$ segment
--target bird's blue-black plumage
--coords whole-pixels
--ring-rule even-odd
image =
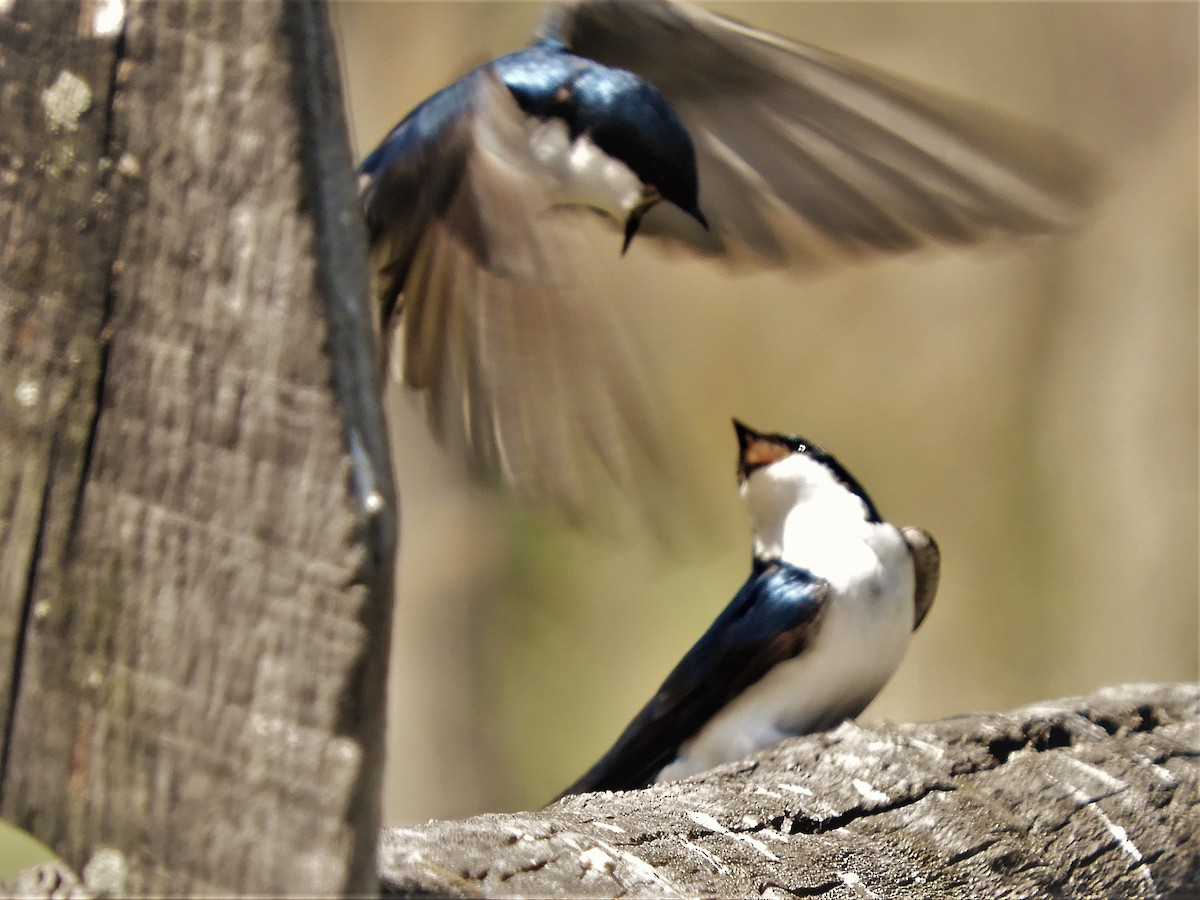
[[[528,502],[550,501],[574,519],[582,520],[587,478],[578,458],[593,451],[618,485],[641,479],[640,470],[657,465],[660,446],[648,423],[641,365],[603,305],[591,299],[579,237],[564,208],[590,206],[622,219],[627,247],[647,209],[664,199],[701,223],[695,153],[689,134],[665,97],[640,77],[573,54],[552,37],[478,67],[415,107],[361,163],[362,197],[377,278],[376,289],[382,330],[397,322],[404,297],[403,376],[407,385],[427,391],[431,422],[438,436],[461,441],[480,472],[500,475]]]
[[[388,237],[394,250],[381,274],[386,275],[386,285],[379,294],[381,324],[390,322],[424,232],[432,218],[442,214],[458,189],[471,148],[469,123],[464,113],[470,106],[472,92],[471,79],[463,78],[435,93],[413,109],[359,165],[359,175],[368,179],[363,198],[369,241],[373,247]]]
[[[425,147],[435,145],[470,102],[469,82],[465,77],[440,90],[423,101],[408,114],[360,164],[358,172],[362,175],[375,176],[390,162],[398,157],[421,152]]]
[[[373,179],[363,197],[368,212],[380,209],[382,197],[375,195],[392,171],[413,170],[413,160],[426,158],[432,148],[441,151],[454,128],[469,115],[476,95],[472,85],[489,70],[497,75],[526,114],[543,119],[554,117],[564,120],[573,139],[585,134],[605,153],[625,163],[642,181],[655,187],[663,198],[693,215],[698,215],[695,152],[691,137],[668,100],[652,85],[632,72],[609,67],[571,53],[555,38],[543,38],[528,48],[504,56],[474,70],[421,103],[406,116],[361,164],[358,172]]]
[[[624,219],[625,247],[634,234],[735,265],[806,270],[879,252],[894,253],[930,243],[967,244],[994,236],[1043,233],[1074,220],[1093,190],[1089,167],[1068,147],[847,59],[670,0],[579,0],[559,3],[532,45],[472,71],[419,105],[365,159],[360,169],[382,331],[400,323],[398,301],[404,293],[403,378],[409,386],[424,391],[434,429],[445,439],[461,433],[467,457],[480,471],[501,477],[524,501],[549,502],[577,518],[590,469],[581,458],[594,453],[627,496],[646,497],[651,487],[639,469],[657,469],[655,483],[664,484],[652,423],[650,391],[640,360],[652,358],[602,306],[585,268],[591,257],[567,208],[591,206]],[[586,136],[608,158],[624,163],[642,184],[588,152],[564,152],[551,122],[564,122],[568,138]]]
[[[808,571],[778,560],[759,564],[731,602],[665,680],[653,699],[642,709],[606,755],[564,794],[611,790],[630,790],[648,785],[676,757],[682,744],[694,737],[717,712],[776,665],[801,653],[813,637],[826,603],[828,584]]]

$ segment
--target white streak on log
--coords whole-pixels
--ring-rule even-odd
[[[584,869],[599,872],[605,875],[611,875],[615,868],[615,860],[600,847],[593,847],[579,853],[579,862]]]
[[[685,838],[681,838],[681,843],[689,850],[695,853],[705,860],[716,870],[722,874],[729,874],[729,869],[720,858]]]
[[[626,833],[625,829],[613,824],[602,822],[594,821],[589,824],[595,827],[609,831],[613,833],[622,834]]]
[[[1068,762],[1091,777],[1117,792],[1127,790],[1128,784],[1093,765],[1073,757],[1067,757]]]
[[[1143,856],[1139,849],[1129,838],[1126,829],[1113,821],[1096,802],[1079,789],[1072,792],[1075,799],[1081,803],[1081,808],[1085,808],[1095,815],[1109,833],[1114,838],[1119,849],[1133,861],[1133,867],[1156,898],[1160,895],[1148,865],[1144,863]]]
[[[597,841],[597,846],[588,852],[599,850],[608,854],[614,862],[614,868],[610,873],[625,889],[628,894],[636,895],[644,891],[638,890],[639,886],[653,886],[662,893],[679,895],[679,890],[669,880],[665,878],[649,863],[632,853],[613,846],[603,841]],[[626,884],[619,871],[615,867],[616,862],[623,863],[634,880],[634,884]]]
[[[864,885],[860,876],[852,872],[839,872],[838,875],[844,885],[851,889],[856,897],[863,898],[863,900],[877,900],[878,896]]]
[[[777,786],[782,790],[807,797],[813,797],[814,793],[811,789],[802,786],[783,783],[781,783]]]
[[[862,779],[852,779],[852,785],[861,796],[869,802],[877,804],[887,803],[890,799],[886,793],[877,790],[868,782]]]
[[[772,861],[778,861],[778,857],[767,848],[764,843],[748,835],[734,832],[722,825],[710,815],[702,812],[694,811],[688,811],[687,815],[698,825],[719,834],[742,842],[750,846],[762,855]]]

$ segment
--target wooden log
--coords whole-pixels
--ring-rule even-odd
[[[78,870],[99,850],[120,853],[130,893],[345,893],[372,889],[380,809],[384,676],[389,636],[395,532],[393,491],[372,348],[366,263],[330,30],[317,0],[247,3],[19,3],[0,5],[0,226],[0,467],[0,813],[50,845]]]
[[[1195,684],[1126,685],[1004,713],[966,715],[928,724],[865,726],[847,723],[835,730],[786,742],[748,759],[693,778],[640,791],[572,796],[539,812],[495,815],[386,830],[380,847],[384,895],[472,897],[725,897],[932,898],[963,897],[1184,898],[1200,896],[1200,692]]]

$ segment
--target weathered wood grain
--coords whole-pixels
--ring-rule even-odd
[[[338,893],[372,886],[382,760],[382,706],[395,530],[391,479],[370,343],[365,257],[328,26],[317,2],[194,3],[133,3],[112,33],[95,34],[96,4],[19,3],[0,18],[0,88],[7,124],[0,138],[0,220],[9,236],[0,251],[0,699],[7,705],[0,811],[81,868],[99,847],[116,848],[127,859],[127,889],[135,893]],[[45,98],[65,76],[83,83],[89,102]]]
[[[748,760],[691,779],[634,792],[572,796],[538,813],[495,815],[385,830],[380,851],[385,894],[400,896],[505,897],[698,897],[1112,898],[1195,897],[1200,893],[1200,694],[1196,684],[1124,686],[999,714],[972,714],[929,724],[862,727],[849,723],[831,732],[785,742]]]
[[[79,35],[73,26],[84,19],[80,3],[44,4],[21,3],[0,20],[0,104],[5,124],[0,130],[0,304],[0,714],[9,722],[17,663],[30,610],[34,575],[40,566],[55,567],[66,549],[64,537],[82,480],[95,413],[111,267],[117,236],[108,223],[116,208],[107,189],[113,178],[106,108],[112,85],[117,37]],[[6,757],[8,729],[0,739]],[[60,511],[53,524],[46,515],[52,510]]]

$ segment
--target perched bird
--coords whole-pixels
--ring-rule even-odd
[[[456,443],[480,471],[499,476],[524,500],[577,511],[584,507],[590,466],[624,487],[638,482],[639,473],[662,464],[644,369],[654,354],[634,346],[596,272],[597,255],[580,228],[580,210],[597,210],[624,233],[611,258],[638,234],[737,266],[797,269],[934,244],[971,244],[991,236],[1047,233],[1075,219],[1092,185],[1078,154],[1045,135],[826,51],[767,33],[684,3],[665,0],[581,0],[553,7],[532,45],[472,70],[413,109],[361,163],[360,182],[377,282],[381,329],[403,325],[398,367],[405,383],[425,393],[435,433]]]
[[[605,756],[563,794],[640,788],[653,782],[679,779],[737,759],[789,736],[825,729],[864,710],[897,668],[912,635],[929,611],[938,583],[939,549],[927,531],[885,523],[860,483],[830,453],[798,436],[760,433],[734,420],[739,444],[739,491],[748,509],[753,535],[752,572],[734,598],[671,673]]]

